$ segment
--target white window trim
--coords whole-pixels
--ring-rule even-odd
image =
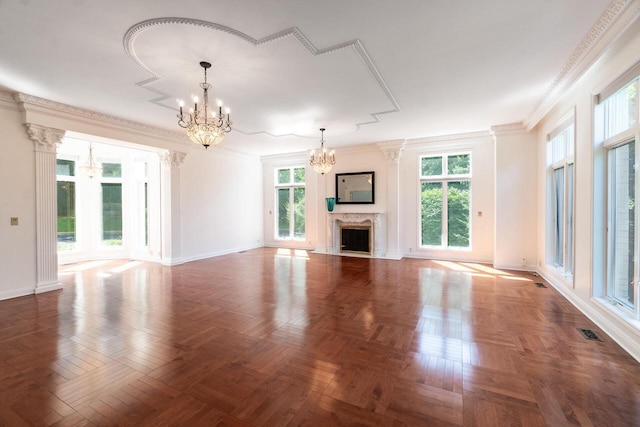
[[[576,132],[575,121],[575,114],[573,110],[570,113],[566,114],[552,131],[547,136],[547,140],[550,145],[549,151],[551,158],[551,162],[548,167],[548,171],[551,191],[547,198],[551,210],[549,215],[550,221],[546,234],[550,242],[548,246],[549,252],[545,258],[547,266],[552,271],[568,286],[573,287],[574,283],[573,271],[568,271],[567,264],[569,260],[571,262],[572,270],[575,269],[575,206],[576,200],[575,196],[576,184],[575,149]],[[564,168],[564,199],[562,216],[563,220],[563,266],[555,264],[555,218],[553,214],[555,211],[555,171],[560,168]],[[565,140],[564,154],[564,158],[553,161],[554,150],[553,143],[554,138],[562,133],[573,125],[573,131],[571,141]],[[568,214],[569,206],[568,199],[569,165],[573,165],[574,180],[573,181],[573,201],[572,212],[574,213],[573,224],[573,232],[570,240],[568,237]],[[568,260],[568,246],[571,242],[573,249],[572,259]],[[570,141],[573,143],[572,150],[569,150]]]
[[[307,170],[304,164],[303,165],[283,166],[276,166],[274,169],[274,213],[275,211],[273,228],[274,232],[274,240],[279,241],[286,241],[295,242],[306,241],[307,231],[307,218],[306,211],[307,199],[306,201],[307,193],[306,188]],[[290,206],[294,206],[294,191],[290,191],[293,189],[300,188],[305,188],[305,236],[301,238],[295,238],[294,227],[295,227],[294,218],[290,218],[290,224],[289,237],[280,237],[278,230],[278,219],[279,215],[278,208],[278,189],[289,188],[289,200]],[[278,171],[289,169],[291,173],[291,183],[278,183]],[[294,182],[294,169],[305,169],[305,182],[301,183]]]
[[[617,301],[611,295],[610,288],[610,261],[609,257],[610,245],[610,235],[608,231],[611,219],[611,214],[608,207],[610,190],[609,163],[609,151],[634,140],[636,144],[636,165],[639,165],[640,151],[640,117],[635,118],[636,122],[633,126],[603,140],[605,116],[603,111],[598,108],[607,98],[637,79],[640,87],[640,64],[637,64],[600,93],[594,97],[594,141],[596,145],[596,150],[603,150],[603,164],[604,210],[602,231],[604,235],[601,241],[604,246],[601,251],[603,259],[594,264],[594,273],[598,267],[602,269],[602,284],[592,287],[592,295],[596,300],[608,303],[603,305],[608,308],[613,314],[638,327],[640,318],[640,305],[638,261],[640,257],[640,231],[637,219],[640,218],[640,211],[636,208],[636,225],[634,235],[636,250],[634,268],[634,307],[630,308]],[[640,192],[640,173],[636,173],[636,201]],[[636,114],[640,115],[640,89],[635,102]]]
[[[472,212],[473,212],[471,195],[473,168],[472,169],[473,157],[471,150],[463,150],[459,151],[430,153],[419,153],[417,157],[418,163],[418,174],[419,176],[417,189],[418,211],[417,215],[418,221],[417,246],[418,250],[431,250],[461,252],[472,252]],[[470,190],[469,205],[469,247],[461,247],[449,246],[446,237],[448,234],[448,209],[447,198],[448,186],[443,184],[450,182],[458,182],[461,181],[468,181]],[[441,245],[426,245],[422,244],[422,195],[421,184],[424,182],[439,182],[443,183],[442,190],[442,215],[443,219],[441,241]],[[454,157],[461,155],[469,155],[470,161],[468,174],[447,174],[449,157]],[[422,158],[435,158],[437,157],[443,158],[442,170],[443,174],[426,176],[422,176]],[[446,239],[447,245],[442,244]]]

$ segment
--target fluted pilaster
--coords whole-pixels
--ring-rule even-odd
[[[34,144],[35,158],[36,192],[36,272],[37,280],[35,293],[39,293],[62,288],[62,286],[58,279],[57,251],[57,197],[56,174],[56,150],[66,131],[44,127],[26,122],[27,134]]]

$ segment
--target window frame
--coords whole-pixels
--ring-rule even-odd
[[[418,154],[418,194],[417,198],[418,202],[418,243],[417,247],[422,250],[468,251],[472,251],[472,237],[473,233],[472,226],[472,204],[473,156],[471,150],[431,153],[424,153]],[[449,225],[448,202],[449,183],[453,182],[469,182],[468,229],[468,246],[464,247],[460,246],[449,246]],[[422,237],[422,184],[427,182],[436,183],[442,183],[442,209],[440,245],[429,245],[423,244]],[[464,174],[448,174],[449,157],[465,155],[469,156],[469,172]],[[422,175],[422,161],[426,158],[442,158],[442,169],[440,175]]]
[[[97,181],[100,191],[98,200],[99,224],[97,239],[97,244],[100,249],[110,251],[124,249],[126,245],[125,208],[126,201],[125,176],[125,162],[119,158],[99,158],[98,162],[103,169],[103,172],[97,177]],[[113,245],[105,244],[104,233],[104,216],[103,212],[104,200],[104,189],[103,184],[120,184],[121,212],[121,219],[122,237],[120,245]],[[103,176],[104,169],[104,164],[120,164],[120,177]]]
[[[549,144],[548,173],[550,183],[547,198],[550,207],[547,234],[550,244],[548,246],[549,252],[546,257],[546,262],[548,266],[573,285],[573,270],[575,266],[575,193],[576,185],[575,174],[576,170],[575,163],[575,141],[576,137],[575,116],[573,110],[554,130],[547,135],[547,143]],[[558,199],[556,182],[557,178],[556,172],[563,168],[562,207],[562,224],[558,222]],[[559,239],[557,233],[560,224],[562,228],[562,243],[561,254],[557,253]],[[560,155],[556,142],[560,141],[561,136],[564,144]],[[557,262],[560,254],[562,259],[561,263]]]
[[[307,193],[306,189],[307,171],[305,165],[298,165],[275,167],[274,170],[274,240],[283,241],[305,241],[307,233],[307,222],[306,201]],[[289,206],[295,206],[295,190],[302,188],[304,191],[305,200],[304,205],[304,235],[301,237],[295,237],[295,229],[296,225],[295,218],[295,212],[291,211],[289,221],[289,235],[286,237],[281,237],[279,231],[279,201],[278,194],[280,189],[289,189]],[[288,183],[280,183],[278,178],[280,170],[290,170],[290,179]],[[302,169],[305,173],[305,177],[303,182],[295,182],[295,169]]]
[[[640,257],[640,237],[638,227],[640,216],[640,211],[637,207],[637,202],[640,198],[640,174],[634,169],[634,203],[635,201],[633,244],[633,304],[629,306],[615,296],[612,266],[612,247],[616,243],[612,224],[614,208],[611,207],[611,197],[613,181],[612,176],[611,158],[613,150],[631,142],[635,143],[635,169],[640,165],[640,150],[638,146],[640,139],[640,66],[636,66],[616,81],[613,85],[594,97],[594,141],[596,149],[596,158],[602,159],[595,163],[600,166],[602,183],[604,191],[602,207],[602,216],[596,214],[596,218],[601,218],[601,226],[602,238],[596,237],[595,245],[602,244],[602,250],[595,252],[603,258],[594,261],[594,275],[601,271],[602,285],[594,288],[592,292],[595,297],[601,296],[615,307],[614,313],[623,318],[640,319],[639,271]],[[634,82],[636,82],[636,90],[634,103],[626,106],[633,105],[634,115],[630,116],[633,121],[627,128],[620,130],[614,134],[608,134],[611,122],[619,117],[608,117],[609,112],[613,109],[615,115],[619,113],[618,107],[609,105],[607,101]],[[597,200],[594,199],[594,209],[597,209]]]
[[[57,235],[58,231],[56,225],[56,231],[57,253],[66,254],[71,254],[77,252],[81,249],[80,245],[81,241],[79,237],[79,226],[78,209],[80,204],[78,197],[80,193],[78,188],[79,182],[78,178],[79,160],[77,156],[63,155],[56,155],[56,200],[57,198],[57,188],[58,182],[74,182],[74,200],[75,204],[74,208],[75,214],[75,240],[73,249],[65,250],[60,250],[57,240],[58,236]],[[74,162],[74,175],[59,175],[57,172],[57,164],[58,160],[70,161]],[[58,210],[56,201],[56,211]]]

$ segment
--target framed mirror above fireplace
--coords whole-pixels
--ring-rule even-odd
[[[367,172],[336,173],[336,204],[375,204],[375,172],[369,171]]]

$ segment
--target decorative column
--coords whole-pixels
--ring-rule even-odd
[[[57,195],[56,172],[56,154],[57,146],[65,135],[65,131],[41,126],[25,122],[29,138],[34,142],[35,160],[36,198],[36,281],[35,294],[59,289],[63,287],[58,278],[57,247]]]
[[[399,219],[400,213],[400,161],[405,144],[405,140],[388,141],[377,145],[382,151],[384,156],[387,161],[387,210],[386,214],[387,224],[387,248],[385,258],[400,260],[402,257],[400,250],[400,223]]]
[[[182,263],[181,256],[180,213],[180,167],[186,157],[186,153],[175,151],[168,151],[160,155],[162,164],[161,183],[161,233],[162,237],[161,250],[161,263],[164,265],[176,265]]]

